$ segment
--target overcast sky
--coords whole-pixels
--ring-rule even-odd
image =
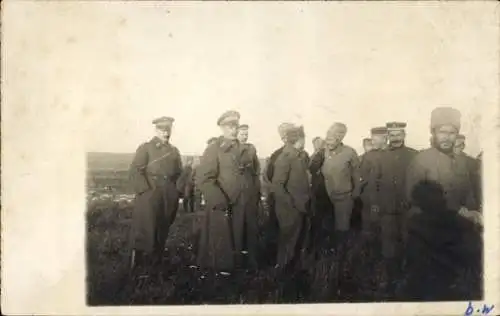
[[[242,114],[241,122],[250,124],[250,142],[255,144],[261,156],[266,156],[280,145],[276,127],[282,122],[289,121],[304,124],[307,136],[307,149],[311,150],[311,138],[324,135],[329,125],[336,121],[347,123],[348,132],[345,142],[361,152],[361,138],[368,136],[370,128],[394,120],[408,122],[408,145],[418,148],[428,147],[430,112],[435,106],[452,105],[463,113],[463,133],[469,138],[467,151],[475,155],[480,149],[478,132],[481,110],[496,104],[497,82],[497,51],[484,42],[498,41],[493,11],[486,17],[483,10],[476,12],[474,5],[443,4],[365,3],[191,3],[130,3],[84,2],[80,7],[49,12],[18,30],[25,33],[27,50],[34,35],[40,37],[39,27],[46,30],[44,45],[59,48],[44,56],[43,71],[54,78],[50,65],[59,67],[74,74],[73,81],[57,86],[60,96],[80,88],[82,98],[87,151],[130,152],[153,135],[152,118],[165,115],[176,118],[172,141],[184,154],[200,154],[208,137],[220,135],[215,121],[225,110],[234,109]],[[36,69],[36,61],[31,61],[31,68]],[[62,28],[62,20],[71,22]]]

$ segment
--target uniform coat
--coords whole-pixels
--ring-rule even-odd
[[[466,207],[470,210],[477,210],[478,206],[474,196],[473,187],[471,181],[471,177],[467,165],[466,158],[452,154],[446,154],[433,147],[429,149],[422,151],[417,154],[408,168],[407,172],[405,189],[408,200],[414,204],[412,196],[415,186],[423,181],[432,181],[441,185],[444,191],[448,209],[457,211],[462,207]]]
[[[320,169],[325,181],[325,187],[328,195],[334,207],[335,217],[335,229],[338,231],[348,231],[350,227],[351,216],[354,204],[353,198],[359,197],[360,187],[359,162],[358,155],[354,149],[341,143],[335,150],[324,149],[324,156],[323,161],[320,157],[310,165],[311,174]]]
[[[386,149],[379,160],[380,177],[379,182],[379,190],[375,204],[379,206],[381,219],[381,237],[382,255],[386,258],[393,258],[400,254],[402,245],[405,216],[409,208],[409,204],[406,193],[406,175],[408,167],[418,152],[411,148],[404,146],[397,148],[390,148]]]
[[[255,201],[257,195],[254,179],[257,171],[254,164],[254,153],[246,146],[242,146],[238,142],[225,139],[221,137],[213,144],[208,146],[203,154],[196,173],[196,183],[206,200],[206,213],[205,222],[201,235],[198,262],[201,266],[219,269],[232,269],[240,258],[241,251],[245,249],[244,240],[246,238],[246,246],[251,262],[255,260],[255,254],[257,238],[257,227]]]
[[[277,262],[282,268],[296,260],[300,260],[300,255],[307,232],[306,217],[310,211],[310,202],[311,196],[308,171],[308,157],[295,148],[291,145],[287,145],[283,149],[281,153],[276,160],[272,180],[272,187],[275,197],[276,213],[279,224],[279,235]]]
[[[381,149],[373,149],[372,151],[365,153],[362,161],[360,164],[361,190],[361,198],[363,202],[362,217],[362,223],[363,231],[368,232],[372,232],[373,226],[378,220],[378,214],[372,214],[371,210],[371,206],[376,204],[378,194],[380,189],[381,169],[381,162],[384,151]]]
[[[135,207],[133,215],[132,240],[133,249],[149,253],[154,250],[162,251],[168,234],[169,228],[175,219],[178,207],[178,192],[175,184],[181,173],[182,168],[181,157],[177,148],[168,143],[163,143],[156,137],[148,142],[141,144],[136,151],[134,158],[130,167],[130,179],[135,192]]]
[[[481,174],[480,165],[478,160],[464,153],[463,152],[461,156],[465,157],[467,167],[468,169],[471,180],[472,188],[474,193],[474,197],[478,205],[481,205],[481,202],[482,198],[480,190],[481,180]]]

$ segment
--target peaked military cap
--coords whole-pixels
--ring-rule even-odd
[[[229,123],[238,123],[240,116],[239,112],[232,110],[228,111],[227,111],[221,115],[217,121],[217,125],[221,126]]]
[[[153,120],[152,123],[153,124],[158,128],[171,128],[173,123],[175,120],[174,118],[170,117],[163,116]]]
[[[249,129],[249,125],[247,124],[241,124],[241,126],[240,124],[238,128],[241,130],[244,130]]]
[[[389,122],[387,123],[386,124],[386,128],[389,130],[403,130],[408,125],[404,122]]]
[[[371,134],[374,135],[386,135],[387,133],[387,128],[385,127],[375,127],[371,129]]]
[[[431,114],[431,130],[437,127],[445,125],[450,125],[454,127],[458,130],[460,130],[461,124],[461,114],[458,110],[451,107],[438,107],[433,110]]]

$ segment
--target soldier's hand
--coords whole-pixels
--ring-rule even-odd
[[[220,204],[216,204],[213,208],[213,210],[217,211],[221,211],[226,212],[226,210],[230,207],[227,204],[223,203],[218,203]]]
[[[376,213],[380,212],[378,211],[380,210],[378,205],[371,205],[371,212]]]
[[[467,208],[463,207],[461,207],[458,212],[459,215],[464,216],[466,217],[469,211]]]

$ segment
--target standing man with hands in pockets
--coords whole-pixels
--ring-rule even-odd
[[[220,127],[223,135],[205,149],[196,174],[196,183],[206,200],[206,214],[202,231],[198,256],[198,263],[201,267],[214,269],[219,272],[229,273],[236,267],[240,265],[244,248],[246,248],[250,265],[255,268],[256,232],[257,228],[255,218],[249,213],[249,209],[254,207],[253,177],[255,173],[253,161],[253,153],[249,151],[247,146],[242,146],[237,139],[240,115],[237,111],[227,111],[218,119],[217,123]]]
[[[133,213],[131,266],[141,265],[145,263],[157,262],[161,259],[169,229],[176,217],[178,206],[178,191],[176,187],[176,183],[182,171],[181,157],[178,149],[169,142],[174,119],[169,117],[162,117],[152,121],[155,126],[157,135],[147,142],[140,145],[137,150],[130,168],[130,179],[135,192],[135,208]]]

